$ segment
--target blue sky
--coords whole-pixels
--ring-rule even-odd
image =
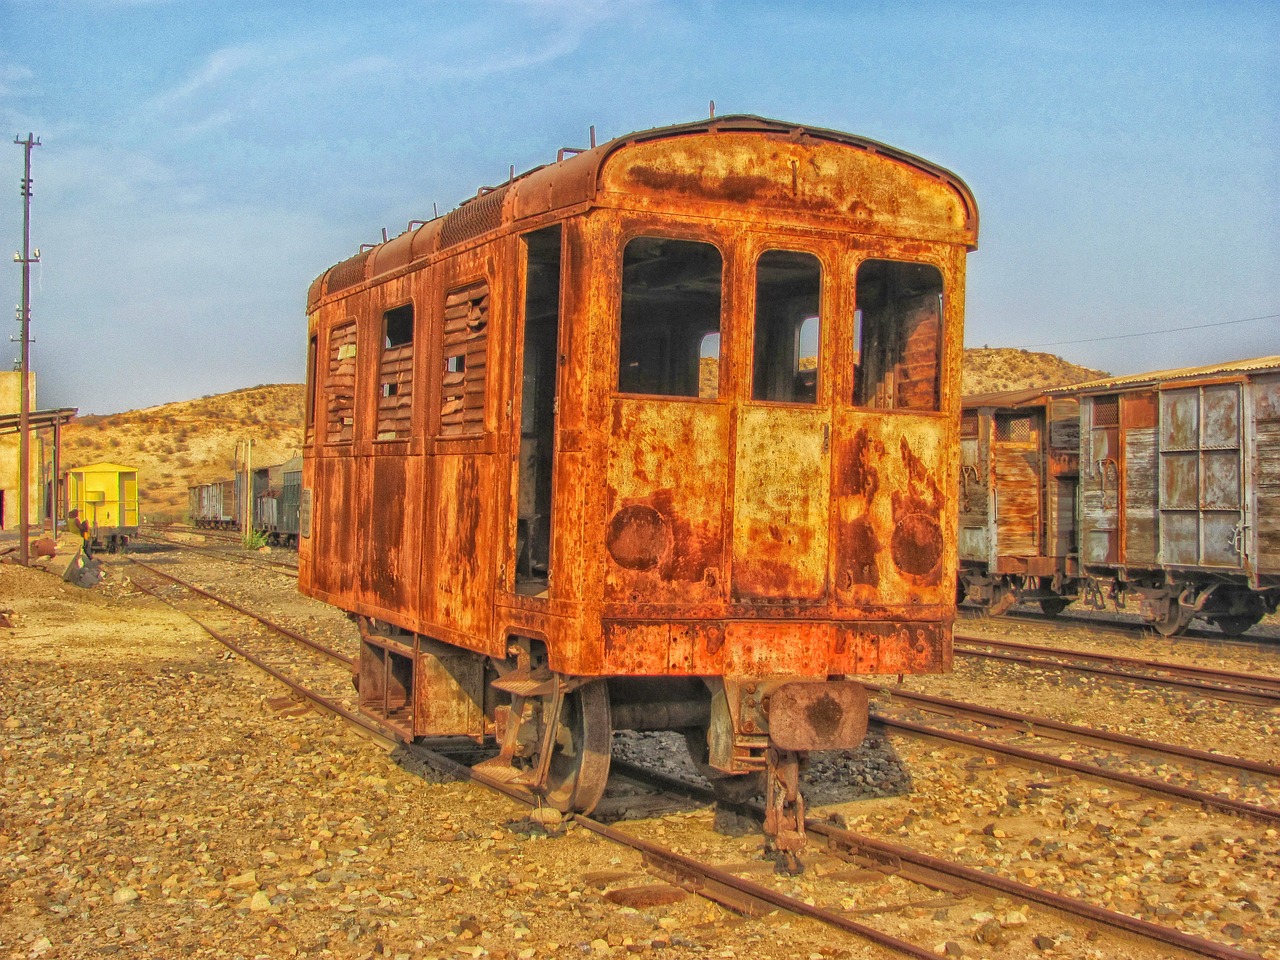
[[[714,99],[718,113],[750,113],[854,132],[913,152],[954,170],[972,186],[981,210],[980,249],[969,257],[966,344],[1033,347],[1118,374],[1280,352],[1280,184],[1280,5],[1273,2],[1041,3],[698,0],[456,0],[387,3],[154,0],[0,0],[0,187],[0,236],[9,244],[0,289],[19,302],[21,271],[8,255],[21,247],[21,149],[9,141],[35,132],[33,240],[43,257],[33,271],[33,366],[39,378],[38,406],[112,412],[303,376],[305,290],[326,267],[437,208],[443,213],[480,187],[553,158],[559,146],[584,146],[593,123],[601,141],[634,130],[700,118]]]

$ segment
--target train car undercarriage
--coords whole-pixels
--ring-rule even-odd
[[[514,636],[503,659],[489,657],[357,616],[363,644],[354,679],[362,710],[410,740],[422,737],[462,736],[497,748],[496,754],[474,766],[482,776],[524,789],[560,812],[591,812],[603,797],[609,774],[613,732],[667,730],[683,733],[695,765],[722,799],[741,800],[762,792],[766,811],[764,826],[768,850],[786,869],[799,869],[798,856],[805,846],[804,801],[799,789],[799,768],[810,751],[856,748],[865,736],[868,719],[867,689],[852,679],[790,680],[783,678],[665,677],[589,677],[565,675],[550,669],[541,642]]]

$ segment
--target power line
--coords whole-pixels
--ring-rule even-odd
[[[1158,330],[1070,340],[1064,341],[1042,342],[1030,344],[1016,345],[1010,349],[1027,349],[1033,347],[1058,346],[1116,340],[1210,328],[1280,318],[1280,314],[1272,314],[1243,319],[1185,326]]]

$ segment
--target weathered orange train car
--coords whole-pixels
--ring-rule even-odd
[[[560,158],[478,195],[453,211],[328,269],[310,288],[308,386],[299,579],[301,589],[357,616],[364,638],[358,678],[362,708],[405,736],[493,736],[501,749],[484,771],[540,793],[561,809],[590,810],[604,791],[613,729],[683,729],[704,771],[727,782],[767,771],[770,835],[784,852],[802,843],[803,804],[796,791],[796,759],[809,750],[856,746],[866,730],[866,694],[853,676],[943,671],[950,668],[956,561],[957,432],[966,252],[977,244],[977,208],[957,176],[921,159],[854,135],[737,115],[642,132]]]

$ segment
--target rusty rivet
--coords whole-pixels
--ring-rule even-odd
[[[743,721],[743,731],[749,733],[754,733],[756,730],[756,725],[754,721],[748,718]]]
[[[748,693],[754,694],[757,690],[757,684],[753,683],[748,683],[745,688]]]

